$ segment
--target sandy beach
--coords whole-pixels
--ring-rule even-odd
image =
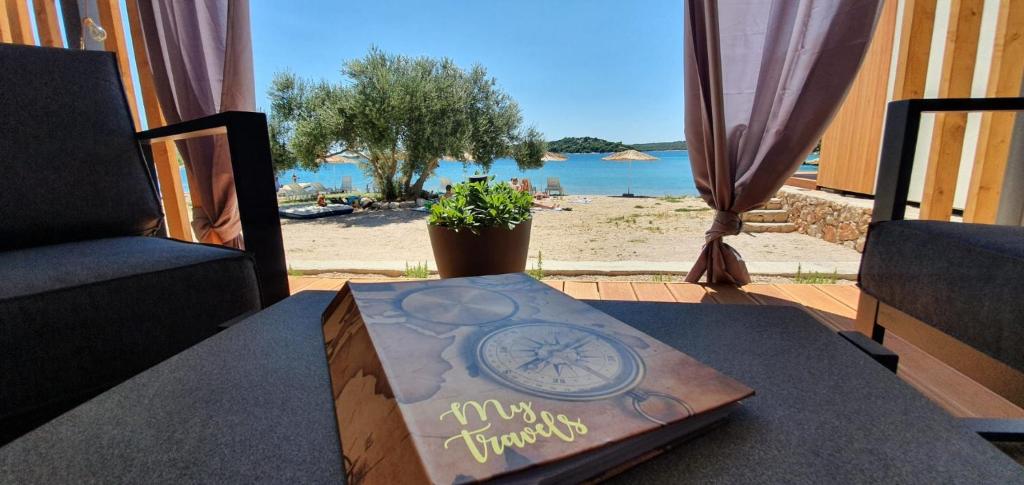
[[[541,253],[547,267],[558,262],[608,262],[622,268],[634,262],[689,264],[696,256],[703,243],[704,232],[709,226],[714,213],[697,197],[627,198],[604,196],[570,196],[556,200],[563,207],[572,211],[537,210],[534,214],[530,252],[531,260]],[[410,210],[361,211],[351,215],[309,220],[281,220],[288,264],[296,269],[315,268],[337,270],[350,268],[324,268],[324,262],[336,262],[335,266],[360,262],[372,268],[374,262],[411,263],[434,260],[426,229],[426,213]],[[727,242],[738,250],[749,264],[779,262],[857,263],[861,256],[854,250],[801,234],[759,233],[728,237]]]

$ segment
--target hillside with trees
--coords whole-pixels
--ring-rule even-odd
[[[642,151],[658,151],[681,150],[687,150],[687,143],[684,141],[674,141],[670,142],[644,143],[631,145],[636,149]]]
[[[592,137],[567,137],[556,141],[548,142],[548,150],[558,153],[597,153],[616,152],[633,148],[620,142],[613,142],[598,138]]]

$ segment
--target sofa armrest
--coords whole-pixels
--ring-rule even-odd
[[[857,331],[839,331],[839,335],[868,355],[874,360],[881,364],[893,373],[897,373],[899,357],[898,354],[883,346],[879,343],[871,339],[862,333]]]
[[[1018,441],[1024,441],[1024,419],[1001,419],[979,418],[960,418],[960,421],[965,424],[973,431],[989,441],[997,442]]]
[[[246,250],[252,252],[256,262],[263,307],[272,305],[289,295],[287,272],[277,203],[275,182],[266,117],[263,113],[253,112],[227,111],[209,116],[140,132],[136,135],[139,142],[146,144],[162,141],[176,141],[205,136],[227,135],[228,142],[244,240]]]

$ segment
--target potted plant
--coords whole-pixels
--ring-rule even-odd
[[[442,278],[521,272],[525,270],[530,238],[532,196],[503,183],[490,184],[485,180],[458,184],[453,187],[451,196],[442,199],[431,207],[428,222],[428,230],[438,271]]]

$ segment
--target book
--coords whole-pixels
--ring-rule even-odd
[[[681,440],[688,439],[723,419],[753,390],[642,332],[524,274],[503,275],[396,283],[347,283],[323,314],[323,333],[347,478],[349,484],[439,483],[558,483],[594,480],[628,468]]]

